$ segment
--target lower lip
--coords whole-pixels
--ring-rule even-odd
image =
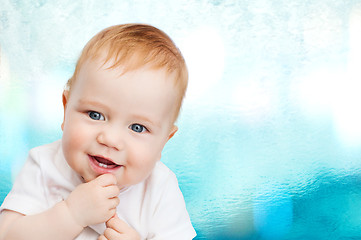
[[[122,167],[121,165],[117,166],[113,168],[104,168],[99,166],[97,161],[89,155],[88,154],[90,164],[92,169],[98,174],[101,174],[112,173],[116,171]]]

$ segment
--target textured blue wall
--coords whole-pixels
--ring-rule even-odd
[[[105,27],[119,23],[138,22],[153,24],[168,33],[184,53],[190,72],[190,85],[181,116],[178,122],[180,130],[164,150],[163,161],[177,174],[191,217],[200,239],[361,239],[361,187],[361,96],[361,0],[312,0],[264,0],[144,1],[95,1],[45,1],[0,0],[0,203],[9,190],[13,179],[24,161],[29,148],[61,138],[62,115],[61,94],[66,81],[71,76],[75,62],[84,44],[96,33]]]

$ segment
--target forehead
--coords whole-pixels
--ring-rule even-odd
[[[117,60],[113,58],[109,59],[108,60],[104,54],[98,56],[94,56],[84,61],[79,68],[79,74],[84,74],[84,71],[92,70],[92,72],[96,71],[101,72],[112,72],[113,76],[119,77],[123,75],[131,72],[144,71],[157,71],[163,74],[163,77],[170,81],[176,85],[178,72],[174,70],[174,71],[170,70],[165,66],[160,66],[156,63],[150,62],[143,64],[139,60],[140,56],[134,55],[128,58],[127,61],[121,63],[117,62]]]
[[[158,81],[168,86],[170,89],[175,90],[177,89],[176,84],[176,72],[169,72],[166,68],[158,67],[154,67],[149,64],[137,67],[138,68],[129,68],[127,64],[115,65],[113,60],[106,61],[103,59],[94,59],[88,60],[84,63],[80,69],[78,76],[79,80],[87,80],[92,79],[94,80],[98,77],[100,81],[104,83],[105,79],[111,79],[120,81],[124,81],[132,77],[133,80],[142,80],[152,82]]]
[[[80,70],[78,78],[73,87],[73,90],[78,92],[78,94],[85,91],[88,92],[94,92],[94,96],[104,91],[108,93],[108,95],[114,95],[115,97],[120,94],[131,93],[133,99],[144,99],[151,98],[160,100],[163,98],[175,100],[178,97],[177,88],[174,83],[174,74],[170,74],[164,69],[156,69],[146,66],[130,71],[124,71],[123,67],[112,68],[110,63],[104,63],[97,61],[87,61]]]

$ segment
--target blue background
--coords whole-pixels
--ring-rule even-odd
[[[25,160],[29,149],[60,138],[62,115],[61,93],[67,80],[72,74],[76,60],[86,42],[100,30],[111,25],[132,22],[149,23],[167,32],[183,52],[190,70],[190,86],[178,124],[180,130],[163,151],[163,161],[177,174],[198,239],[361,239],[361,93],[361,0],[292,0],[224,0],[181,1],[171,0],[143,1],[122,0],[95,1],[0,0],[0,204],[11,188],[12,182]]]

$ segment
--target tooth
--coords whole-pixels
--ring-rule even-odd
[[[99,166],[104,168],[108,168],[108,165],[102,163],[98,163]]]

